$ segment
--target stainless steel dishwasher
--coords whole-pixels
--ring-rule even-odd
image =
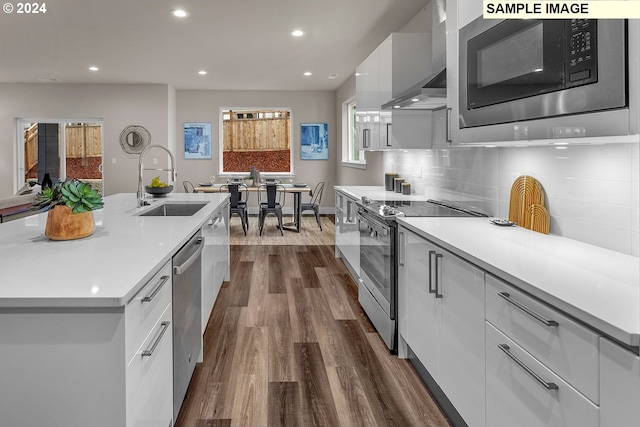
[[[187,243],[175,254],[172,260],[173,272],[173,299],[172,303],[173,319],[173,407],[174,421],[177,418],[194,370],[196,362],[202,347],[201,318],[201,255],[203,247],[203,238],[200,231],[191,237]]]

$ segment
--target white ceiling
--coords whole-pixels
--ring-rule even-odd
[[[116,0],[54,0],[46,3],[47,11],[43,14],[0,13],[0,82],[40,82],[54,79],[62,83],[156,83],[169,84],[179,89],[255,90],[336,90],[354,71],[356,66],[391,32],[398,31],[427,4],[428,0]],[[170,9],[185,8],[191,14],[181,21],[170,15]],[[299,39],[289,35],[293,29],[301,29],[307,33]],[[97,73],[87,70],[92,64],[100,68]],[[332,73],[339,73],[333,81],[327,77]],[[311,77],[302,76],[304,71],[312,71]],[[198,75],[199,70],[207,70],[207,76]]]

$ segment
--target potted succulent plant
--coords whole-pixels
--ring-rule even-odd
[[[49,188],[44,188],[34,203],[34,208],[48,211],[45,235],[52,240],[71,240],[86,237],[92,234],[95,228],[95,223],[92,211],[103,207],[102,195],[89,184],[75,179],[69,181],[58,183]]]

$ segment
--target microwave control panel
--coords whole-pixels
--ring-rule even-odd
[[[566,83],[566,87],[572,87],[584,85],[597,82],[598,78],[597,61],[597,20],[577,19],[567,21],[566,33],[567,43]]]

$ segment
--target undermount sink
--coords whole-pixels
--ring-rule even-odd
[[[164,203],[139,214],[139,216],[192,216],[202,208],[208,204],[206,203]]]

